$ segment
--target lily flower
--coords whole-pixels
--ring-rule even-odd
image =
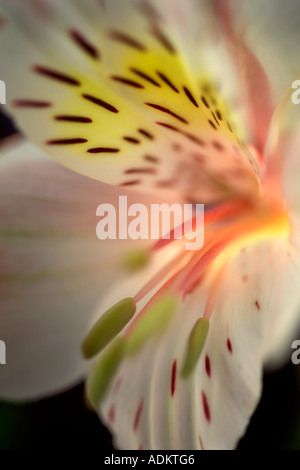
[[[1,77],[7,85],[7,108],[30,143],[22,142],[4,149],[0,161],[1,195],[1,238],[4,248],[1,259],[2,296],[1,335],[7,346],[7,365],[0,370],[0,395],[15,400],[33,399],[62,390],[87,375],[86,390],[89,401],[114,435],[116,446],[125,449],[227,449],[236,447],[260,398],[263,366],[267,363],[277,365],[286,360],[299,320],[300,203],[298,181],[300,168],[297,106],[291,103],[291,82],[297,78],[297,56],[290,48],[298,33],[298,2],[178,0],[72,0],[0,0]],[[117,260],[127,243],[99,242],[95,234],[95,203],[113,201],[126,190],[137,200],[206,203],[204,248],[187,252],[184,240],[162,238],[126,259],[132,264],[149,263],[133,274],[120,275]],[[111,279],[109,292],[100,294],[105,278]],[[200,223],[195,215],[192,224]]]

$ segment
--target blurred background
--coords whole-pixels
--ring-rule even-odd
[[[62,448],[78,446],[82,449],[89,449],[97,447],[106,452],[113,450],[111,436],[95,414],[86,408],[84,399],[83,384],[57,396],[31,404],[17,405],[0,401],[0,450],[21,450],[41,448]],[[262,449],[267,450],[300,450],[300,366],[295,366],[291,362],[275,373],[265,373],[262,399],[251,421],[246,434],[239,444],[238,450]],[[0,141],[15,132],[13,124],[0,113]],[[300,332],[294,337],[300,340]]]

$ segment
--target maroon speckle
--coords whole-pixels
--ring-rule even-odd
[[[83,116],[65,115],[59,115],[54,117],[54,119],[58,121],[72,122],[77,123],[92,123],[92,119]]]
[[[11,104],[15,107],[27,108],[25,107],[33,108],[48,108],[52,106],[52,103],[47,101],[28,100],[26,99],[19,99],[17,100],[16,100]]]
[[[205,369],[207,374],[210,379],[211,376],[211,372],[210,359],[208,355],[206,355],[205,360]]]
[[[157,171],[153,168],[147,168],[143,167],[145,168],[131,168],[124,171],[124,174],[155,174],[156,172]]]
[[[142,444],[141,444],[138,449],[139,450],[143,450],[143,448]]]
[[[82,94],[82,97],[90,102],[103,108],[110,112],[115,113],[115,114],[119,113],[119,110],[109,103],[105,101],[98,97],[88,94],[84,94],[86,93]]]
[[[202,393],[202,400],[203,408],[206,420],[209,422],[211,421],[210,409],[208,403],[207,398],[203,390]]]
[[[44,142],[48,145],[68,145],[79,144],[88,142],[87,139],[83,138],[67,138],[65,139],[60,139],[50,140],[46,142]]]
[[[80,86],[80,83],[78,79],[61,72],[47,67],[36,65],[31,69],[35,72],[48,78],[62,82],[69,85],[76,86]]]
[[[260,309],[261,308],[259,303],[256,299],[255,304],[256,307],[259,311]]]
[[[177,362],[178,361],[174,360],[172,368],[171,379],[171,396],[173,397],[175,392],[176,384],[176,376],[177,366]]]
[[[116,75],[109,77],[113,80],[122,84],[130,86],[134,88],[144,89],[144,86],[137,82],[133,80],[127,79],[126,77],[114,76]]]
[[[172,147],[174,151],[178,152],[182,150],[182,148],[180,144],[178,143],[174,143]]]
[[[99,58],[99,52],[96,47],[89,42],[83,35],[83,34],[78,31],[74,29],[71,29],[69,33],[72,38],[86,53],[92,57],[92,58],[97,59]]]
[[[144,155],[144,159],[152,163],[157,164],[159,163],[159,158],[155,156],[151,155]]]
[[[133,137],[128,136],[124,136],[123,139],[124,140],[130,143],[135,144],[139,144],[140,142],[141,141]]]
[[[145,105],[146,105],[152,108],[167,114],[182,122],[186,124],[188,124],[188,122],[186,119],[179,115],[175,113],[171,110],[170,109],[160,105],[153,103],[146,102]]]
[[[116,406],[112,405],[109,410],[108,415],[108,421],[112,424],[114,423],[115,417],[115,407]]]
[[[142,52],[146,52],[146,48],[144,45],[134,38],[128,35],[121,32],[119,31],[113,30],[109,32],[109,37],[112,39],[122,43],[126,45],[136,49]]]
[[[122,381],[122,377],[119,377],[116,382],[113,389],[113,393],[114,395],[117,394],[118,391],[120,387]]]
[[[119,184],[119,186],[132,186],[137,185],[141,183],[141,180],[137,179],[136,180],[132,180],[124,182]]]
[[[227,347],[228,351],[232,354],[232,350],[233,352],[232,348],[232,344],[229,338],[227,340]]]
[[[68,145],[79,144],[88,142],[87,139],[83,138],[72,138],[68,139],[60,139],[50,140],[46,142],[45,143],[45,144],[50,145]]]
[[[133,428],[135,432],[137,430],[141,415],[141,414],[143,407],[143,399],[142,399],[137,409],[134,420],[133,424]]]
[[[91,148],[86,151],[91,154],[108,153],[117,153],[121,150],[117,148],[100,147],[96,147],[98,148]]]

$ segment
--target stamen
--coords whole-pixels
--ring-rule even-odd
[[[86,384],[86,396],[95,410],[102,399],[123,358],[126,344],[126,339],[123,337],[119,337],[110,345],[100,358],[89,375]]]
[[[134,315],[136,311],[136,304],[133,298],[129,297],[122,300],[105,312],[92,328],[83,342],[82,349],[83,356],[88,359],[99,353],[115,336],[119,334]]]
[[[128,339],[127,341],[126,352],[130,355],[134,354],[139,351],[142,346],[151,338],[157,334],[164,331],[177,309],[177,300],[174,296],[168,295],[162,299],[145,312],[145,313],[136,324],[130,335],[127,334]]]
[[[208,334],[209,328],[209,320],[206,318],[201,318],[196,321],[190,334],[187,346],[186,354],[185,359],[181,373],[182,377],[186,378],[190,375],[197,363],[203,349]]]
[[[142,250],[136,250],[125,254],[122,260],[122,266],[126,269],[132,272],[142,268],[146,266],[149,261],[149,257],[150,255],[149,251],[140,249]]]

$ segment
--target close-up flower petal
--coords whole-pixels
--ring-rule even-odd
[[[101,441],[105,427],[111,433],[114,450],[230,450],[242,446],[257,447],[252,429],[261,428],[257,417],[271,400],[265,386],[267,379],[287,370],[295,378],[294,393],[299,389],[297,349],[300,326],[300,212],[299,55],[297,50],[299,1],[265,0],[49,0],[0,0],[0,217],[0,348],[0,417],[15,406],[28,410],[28,402],[49,403],[50,415],[55,408],[54,400],[80,393],[71,415],[81,414],[79,426]],[[300,409],[291,401],[294,417],[276,438],[283,448],[299,447]],[[0,448],[9,438],[0,433]],[[276,429],[266,414],[268,429]],[[11,448],[22,446],[12,437]],[[34,440],[39,425],[32,424]],[[98,429],[90,423],[99,417]],[[286,408],[279,397],[278,407]]]

